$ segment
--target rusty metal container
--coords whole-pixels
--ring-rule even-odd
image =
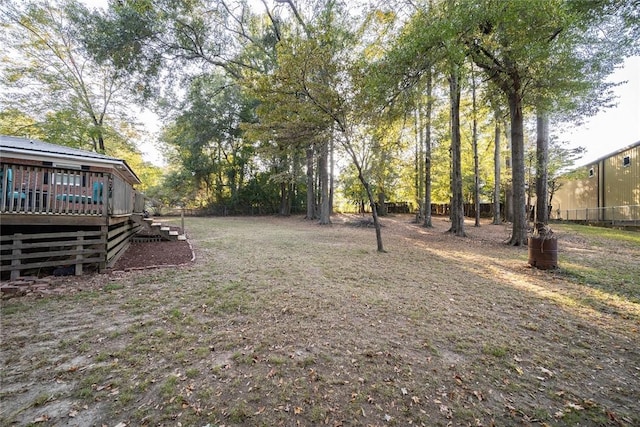
[[[533,267],[544,270],[558,268],[557,252],[557,238],[553,237],[542,237],[532,236],[528,238],[528,263]]]

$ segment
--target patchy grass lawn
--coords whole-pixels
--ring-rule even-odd
[[[296,218],[187,218],[187,229],[198,258],[193,266],[65,279],[76,292],[43,298],[32,296],[2,300],[2,389],[0,393],[0,425],[32,425],[258,425],[421,425],[430,426],[463,425],[640,425],[640,245],[635,234],[602,232],[570,226],[553,226],[559,241],[559,271],[540,271],[527,267],[527,249],[505,246],[510,228],[486,224],[476,229],[469,224],[467,240],[446,235],[447,222],[437,218],[433,230],[411,224],[409,215],[383,219],[386,254],[376,254],[374,229],[351,226],[352,217],[337,216],[328,228]]]
[[[611,294],[616,295],[635,303],[640,303],[640,275],[637,268],[628,267],[640,264],[637,251],[640,246],[640,232],[634,232],[590,226],[570,224],[557,225],[565,247],[566,260],[562,267],[562,272],[565,276],[589,287]]]

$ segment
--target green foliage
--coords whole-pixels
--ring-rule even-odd
[[[346,168],[339,178],[342,185],[341,191],[343,195],[348,201],[354,205],[358,205],[364,203],[367,199],[366,191],[357,177],[357,171],[355,170],[355,166],[351,165]]]
[[[0,133],[26,135],[79,148],[94,148],[126,160],[144,181],[141,188],[164,203],[198,207],[222,207],[236,211],[269,211],[289,197],[293,206],[303,207],[304,163],[309,149],[317,162],[319,149],[331,139],[358,167],[341,167],[347,198],[361,201],[366,188],[347,175],[361,176],[373,194],[384,193],[387,200],[415,200],[424,172],[416,128],[428,125],[414,122],[414,112],[425,103],[425,76],[433,77],[435,108],[430,126],[433,148],[431,159],[434,202],[449,202],[451,197],[449,140],[452,136],[449,123],[445,77],[455,74],[462,84],[461,159],[464,197],[468,200],[473,189],[470,116],[466,77],[470,59],[485,71],[487,84],[479,88],[480,179],[489,198],[492,184],[492,112],[514,94],[525,116],[536,108],[548,109],[554,117],[569,118],[590,114],[610,104],[609,85],[603,80],[625,56],[637,52],[638,16],[632,2],[565,0],[497,2],[489,0],[434,1],[411,6],[391,4],[361,9],[358,18],[341,2],[326,1],[313,3],[280,2],[259,16],[242,2],[150,0],[111,2],[108,8],[90,10],[73,0],[49,3],[4,1],[2,40],[11,52],[2,66],[3,99],[7,106],[0,114]],[[127,116],[127,98],[154,101],[168,119],[161,138],[171,165],[165,172],[146,163],[131,142],[142,138]],[[551,152],[551,176],[566,168],[574,154],[560,148]],[[520,149],[518,138],[512,146]]]
[[[29,135],[36,139],[40,139],[44,136],[41,135],[34,119],[28,115],[17,109],[6,109],[4,110],[0,110],[0,134],[4,135],[21,136]]]
[[[173,162],[181,167],[172,176],[178,178],[164,182],[183,197],[188,196],[181,204],[186,205],[195,203],[200,206],[206,206],[210,204],[228,204],[232,206],[238,203],[239,192],[245,184],[249,176],[249,168],[254,148],[243,136],[241,124],[255,120],[253,113],[254,102],[242,94],[238,86],[221,76],[215,74],[197,78],[192,82],[187,98],[187,104],[176,118],[174,124],[165,128],[162,138],[170,150]],[[192,189],[178,188],[174,184],[183,187],[187,183]]]
[[[88,10],[82,5],[71,0],[58,3],[43,3],[32,1],[21,4],[8,1],[2,15],[7,31],[3,33],[2,41],[19,53],[3,63],[1,72],[4,89],[2,99],[5,105],[26,113],[37,121],[41,130],[53,142],[62,139],[68,144],[80,147],[90,141],[93,149],[105,152],[105,126],[108,122],[115,128],[123,113],[124,93],[127,81],[112,67],[105,64],[100,65],[92,61],[82,42],[83,29],[74,21],[74,17],[88,15]]]
[[[270,21],[254,15],[246,5],[239,8],[237,3],[213,5],[209,1],[198,0],[183,2],[168,0],[151,1],[145,0],[133,2],[115,2],[105,11],[96,11],[86,17],[82,22],[88,29],[84,41],[88,48],[100,63],[109,63],[126,74],[135,81],[135,93],[142,98],[149,99],[158,96],[178,81],[187,82],[189,76],[199,75],[217,69],[236,80],[249,70],[268,70],[273,60],[274,47],[280,36],[280,21],[275,17]],[[170,96],[178,95],[179,91],[170,90]],[[199,64],[195,69],[192,64]]]
[[[0,114],[0,133],[9,135],[26,136],[57,144],[88,150],[95,150],[125,160],[137,172],[143,183],[139,189],[143,190],[157,183],[160,173],[158,168],[143,161],[141,154],[132,141],[139,139],[139,133],[129,122],[126,112],[128,106],[124,99],[128,81],[117,70],[107,64],[99,64],[93,61],[83,44],[83,38],[89,33],[82,26],[82,17],[89,16],[88,10],[81,4],[71,0],[52,3],[28,2],[24,3],[8,2],[1,13],[6,30],[1,39],[17,53],[4,62],[1,71],[3,92],[0,97],[7,107]]]

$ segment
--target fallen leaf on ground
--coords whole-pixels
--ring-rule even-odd
[[[583,409],[585,408],[580,405],[576,404],[572,402],[568,402],[565,406],[571,409],[578,410],[585,410]]]
[[[540,371],[545,374],[549,376],[549,377],[553,377],[554,376],[553,372],[543,367],[539,367]]]

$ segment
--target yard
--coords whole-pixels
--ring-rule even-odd
[[[527,267],[527,249],[504,246],[510,227],[467,224],[468,239],[445,235],[449,223],[438,217],[432,230],[412,224],[410,215],[383,218],[383,237],[388,253],[376,253],[374,230],[363,226],[359,217],[335,216],[333,226],[325,227],[298,218],[187,218],[186,227],[197,257],[195,263],[186,266],[57,279],[62,292],[47,296],[25,296],[2,300],[2,386],[0,394],[0,425],[214,426],[405,425],[445,426],[564,425],[640,426],[640,234],[565,225],[552,226],[559,239],[559,271],[540,271]]]

